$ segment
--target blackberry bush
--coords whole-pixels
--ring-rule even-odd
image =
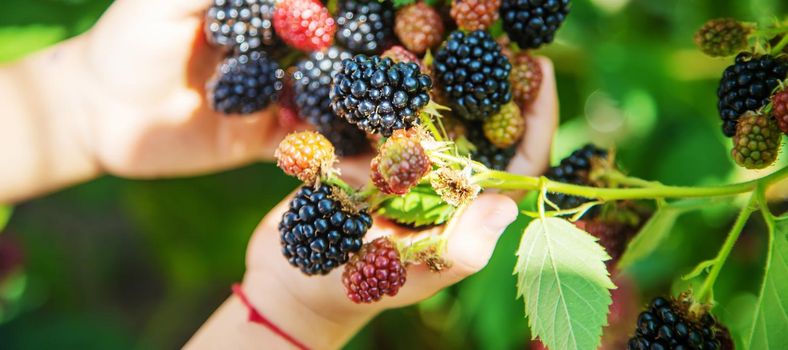
[[[394,40],[394,21],[395,13],[393,5],[390,0],[340,0],[337,19],[338,29],[336,33],[336,40],[341,45],[354,53],[371,55],[380,53],[391,45]]]
[[[749,53],[741,53],[735,58],[735,63],[727,68],[724,72],[717,91],[718,101],[718,109],[723,122],[722,129],[725,136],[733,137],[736,132],[736,125],[739,118],[747,111],[754,111],[769,103],[772,92],[788,74],[788,60],[769,55],[753,55]]]
[[[332,107],[335,113],[369,133],[379,133],[386,137],[391,135],[394,130],[409,128],[419,123],[419,112],[430,100],[429,91],[433,85],[429,76],[420,73],[418,65],[414,63],[393,63],[392,59],[359,55],[352,60],[343,60],[343,70],[334,77],[334,86],[330,95]]]
[[[250,53],[237,54],[225,59],[218,68],[214,77],[208,84],[207,88],[212,108],[218,112],[226,114],[249,114],[264,109],[277,99],[279,93],[283,88],[284,71],[280,69],[277,63],[264,53],[255,51]]]
[[[518,44],[523,49],[538,48],[544,44],[551,43],[554,39],[555,34],[569,14],[571,0],[503,0],[500,9],[500,15],[503,20],[503,26],[510,39]]]
[[[288,260],[291,265],[298,268],[306,275],[326,274],[347,262],[351,253],[358,252],[362,246],[362,240],[373,221],[367,212],[354,207],[354,203],[350,203],[342,189],[330,185],[322,184],[314,188],[303,186],[291,201],[289,210],[283,214],[279,229],[282,246],[282,253]]]
[[[454,31],[435,55],[433,66],[438,86],[442,89],[444,97],[448,99],[453,112],[467,120],[483,120],[498,112],[502,106],[511,100],[512,94],[509,79],[511,65],[507,57],[501,53],[501,48],[488,32],[482,31],[475,31],[467,34],[460,31]]]

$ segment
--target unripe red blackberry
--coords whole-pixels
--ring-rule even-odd
[[[741,53],[735,58],[735,63],[727,68],[724,72],[717,91],[718,101],[718,109],[723,122],[722,128],[725,135],[732,138],[736,131],[737,120],[748,111],[754,111],[769,103],[772,92],[788,74],[788,59],[768,55],[754,56],[749,53]]]
[[[347,195],[342,189],[321,183],[315,188],[305,186],[300,189],[290,203],[290,207],[283,215],[279,225],[282,253],[291,265],[298,268],[306,275],[326,274],[347,262],[351,253],[357,252],[361,249],[363,237],[372,225],[372,219],[367,212],[358,208],[354,203],[350,203]]]
[[[343,70],[334,77],[334,85],[330,95],[332,108],[336,114],[369,133],[379,133],[388,138],[395,130],[409,128],[419,123],[419,112],[430,100],[429,92],[432,87],[432,81],[429,76],[420,73],[418,65],[414,63],[394,63],[390,58],[370,57],[358,55],[353,59],[343,60]]]
[[[500,11],[504,29],[512,41],[516,42],[521,49],[537,48],[554,40],[555,34],[568,15],[570,8],[570,0],[502,0]]]
[[[639,315],[634,336],[629,341],[628,350],[675,349],[716,350],[733,350],[732,345],[729,341],[730,335],[726,328],[720,324],[708,313],[703,311],[699,314],[691,312],[689,302],[657,297],[651,303],[647,309]]]
[[[748,45],[747,38],[751,29],[732,18],[720,18],[708,21],[695,33],[694,41],[700,50],[710,56],[730,56],[746,49]]]
[[[422,138],[421,134],[415,129],[397,130],[392,134],[381,147],[378,156],[373,159],[371,165],[371,178],[380,191],[387,194],[404,195],[422,179],[431,169],[431,162],[420,142]]]
[[[304,131],[290,134],[281,141],[275,152],[275,157],[277,160],[277,165],[287,174],[295,177],[307,184],[314,184],[322,175],[326,175],[331,169],[336,159],[333,145],[322,135],[318,133],[310,131]]]
[[[510,81],[512,86],[513,99],[521,109],[528,109],[536,99],[539,93],[543,78],[542,70],[538,61],[531,55],[524,51],[515,54],[512,60],[512,69],[510,77]]]
[[[784,134],[788,135],[788,89],[779,92],[772,96],[772,115],[780,128]]]
[[[215,45],[238,51],[243,53],[255,50],[264,45],[271,46],[277,43],[272,21],[274,12],[275,0],[213,0],[212,4],[206,13],[205,28],[208,40]]]
[[[450,13],[460,29],[471,31],[488,29],[499,17],[499,9],[501,5],[501,0],[453,0]]]
[[[393,5],[390,0],[340,0],[338,6],[336,39],[339,44],[355,54],[364,54],[371,55],[380,53],[391,45],[394,41],[394,18],[395,14]]]
[[[606,160],[608,156],[607,150],[599,148],[592,144],[588,144],[583,147],[575,151],[569,156],[561,160],[560,164],[549,169],[545,175],[548,179],[564,183],[588,186],[593,185],[589,177],[595,160]],[[570,209],[578,207],[583,204],[590,201],[590,199],[559,193],[548,193],[548,199],[562,209]],[[590,218],[599,213],[596,207],[586,213],[585,218]]]
[[[342,280],[348,298],[355,303],[370,303],[379,301],[384,295],[395,296],[406,281],[407,273],[395,244],[388,237],[381,237],[364,245],[359,252],[352,256],[343,273]]]
[[[519,107],[513,101],[503,106],[500,112],[483,121],[483,131],[486,138],[494,145],[499,148],[507,148],[517,144],[525,132],[526,126],[526,122]]]
[[[327,9],[319,0],[278,0],[274,14],[273,24],[277,34],[287,45],[302,51],[323,50],[331,45],[336,28],[336,24]]]
[[[779,154],[782,133],[774,119],[759,113],[749,112],[739,119],[737,129],[733,139],[733,143],[732,156],[737,164],[748,169],[762,169],[767,167],[775,162]]]
[[[512,97],[509,79],[511,65],[507,57],[502,54],[501,48],[488,32],[482,31],[475,31],[467,34],[461,31],[454,31],[434,56],[433,67],[436,78],[436,83],[442,90],[444,97],[448,99],[453,113],[467,120],[483,120],[498,112],[502,106],[510,101]]]
[[[214,77],[207,83],[208,98],[213,109],[218,112],[225,114],[250,114],[264,109],[277,99],[280,92],[284,86],[283,80],[285,73],[279,67],[277,63],[263,52],[254,51],[249,53],[237,53],[223,61],[218,67]]]
[[[398,38],[407,49],[419,55],[436,46],[442,41],[444,33],[443,23],[439,13],[432,7],[422,2],[418,2],[399,9],[397,13],[394,30]]]

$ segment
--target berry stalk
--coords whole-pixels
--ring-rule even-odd
[[[724,264],[727,259],[751,214],[757,210],[758,197],[758,193],[762,193],[766,188],[759,184],[756,193],[753,193],[750,199],[745,207],[743,207],[736,220],[723,245],[714,260],[711,270],[697,294],[697,300],[711,302],[713,301],[713,286]]]
[[[788,166],[759,179],[728,185],[704,187],[669,186],[665,185],[642,188],[597,188],[563,183],[545,179],[541,183],[539,178],[492,170],[486,170],[492,173],[477,184],[484,188],[493,188],[507,190],[540,190],[540,184],[549,192],[561,193],[609,201],[614,200],[637,199],[672,198],[688,198],[726,196],[752,192],[761,184],[768,185],[788,177]]]

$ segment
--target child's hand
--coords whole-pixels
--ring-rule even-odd
[[[340,346],[366,322],[384,309],[406,306],[420,301],[480,270],[486,265],[502,232],[517,217],[517,206],[510,198],[496,194],[484,194],[474,201],[447,233],[450,237],[444,258],[452,264],[451,268],[439,273],[432,272],[422,264],[408,268],[407,282],[395,297],[384,297],[379,303],[368,305],[356,305],[347,299],[341,281],[342,267],[325,277],[308,277],[290,265],[282,255],[277,226],[287,208],[289,199],[270,212],[257,229],[249,245],[247,255],[247,269],[243,287],[252,304],[271,320],[299,340],[314,348],[335,348]],[[551,140],[557,125],[557,99],[551,63],[546,59],[540,59],[545,78],[539,96],[532,109],[525,112],[528,123],[528,131],[509,170],[530,175],[540,175],[548,164]],[[374,225],[364,238],[367,242],[381,236],[405,237],[426,232],[415,232],[393,224],[382,218],[375,218]],[[367,159],[366,167],[358,165],[355,175],[368,171],[369,163]],[[444,229],[440,227],[430,231],[437,233]]]
[[[87,81],[84,94],[89,120],[83,122],[85,142],[102,169],[116,175],[128,177],[152,177],[192,175],[226,169],[264,158],[270,159],[279,140],[289,131],[280,128],[271,110],[247,116],[221,116],[211,110],[205,98],[204,87],[222,58],[221,50],[209,47],[203,35],[203,13],[210,4],[209,0],[121,0],[115,2],[94,28],[81,39],[84,56],[84,69]]]

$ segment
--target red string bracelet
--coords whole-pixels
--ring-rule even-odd
[[[263,325],[277,335],[281,337],[300,350],[309,350],[308,347],[284,331],[262,315],[249,301],[242,289],[240,284],[236,283],[232,287],[233,292],[247,308],[249,310],[248,321],[254,323]]]

